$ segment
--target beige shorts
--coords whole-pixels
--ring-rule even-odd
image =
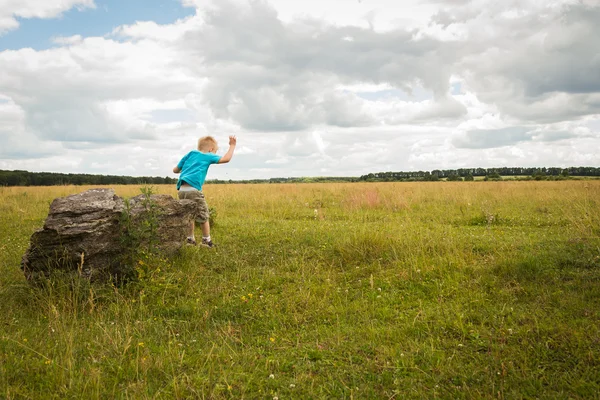
[[[209,220],[209,212],[207,204],[204,197],[203,193],[197,190],[178,190],[178,198],[181,200],[185,199],[188,200],[193,200],[197,206],[196,219],[199,223],[203,223]]]

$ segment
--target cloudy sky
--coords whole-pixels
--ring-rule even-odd
[[[600,166],[600,0],[70,0],[0,0],[0,169],[147,176],[174,176],[172,168],[202,135],[214,135],[220,143],[219,154],[226,152],[228,134],[238,136],[238,146],[231,164],[212,167],[208,178],[237,179],[303,176],[357,176],[373,172],[509,166]]]

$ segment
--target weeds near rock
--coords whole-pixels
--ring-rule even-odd
[[[125,200],[125,208],[122,214],[121,220],[122,230],[121,242],[124,249],[124,254],[122,262],[126,268],[125,279],[147,277],[152,275],[150,270],[151,260],[159,255],[159,239],[158,230],[160,211],[156,204],[151,197],[154,192],[153,187],[142,187],[140,190],[143,195],[141,199],[142,209],[137,215],[133,215],[132,210],[133,205],[131,199]]]

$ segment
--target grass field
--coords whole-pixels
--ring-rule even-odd
[[[185,247],[175,258],[147,255],[139,258],[140,280],[125,287],[92,286],[84,281],[71,286],[57,278],[41,289],[27,284],[18,266],[32,233],[42,225],[53,198],[83,191],[88,187],[0,188],[0,399],[189,399],[326,399],[600,398],[600,181],[564,181],[560,182],[476,182],[241,185],[209,185],[204,189],[210,206],[218,211],[212,235],[218,249]],[[139,186],[113,187],[120,196],[140,195]],[[154,186],[154,192],[176,194],[173,186]]]

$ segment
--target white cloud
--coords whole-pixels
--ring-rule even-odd
[[[162,47],[150,40],[139,43],[122,43],[102,38],[87,38],[81,41],[71,41],[68,46],[39,51],[28,49],[0,52],[0,92],[10,96],[25,111],[25,124],[28,130],[41,139],[67,141],[100,142],[116,142],[142,138],[151,139],[156,136],[156,127],[144,120],[144,112],[163,107],[159,104],[177,101],[184,108],[183,96],[202,84],[181,72],[181,68],[177,66],[177,50]],[[146,109],[139,109],[145,101]]]
[[[112,36],[135,40],[150,40],[162,42],[173,42],[182,39],[182,37],[190,28],[198,26],[202,24],[202,19],[197,16],[186,17],[171,24],[164,25],[158,24],[153,21],[138,21],[133,24],[120,26],[114,29],[111,33]]]
[[[600,42],[589,39],[600,36],[600,4],[593,2],[527,0],[519,2],[468,1],[310,0],[305,2],[228,0],[218,1],[183,0],[181,4],[197,8],[196,15],[163,25],[147,20],[117,28],[103,37],[54,36],[56,47],[42,51],[27,49],[0,51],[0,168],[167,176],[180,157],[194,147],[198,136],[215,135],[224,154],[229,134],[237,134],[239,144],[233,163],[213,169],[208,177],[233,179],[327,174],[353,176],[380,171],[510,165],[597,165],[600,140]],[[1,0],[0,31],[19,22],[14,18],[52,18],[73,7],[94,7],[93,1],[38,2]]]
[[[192,52],[190,66],[197,75],[211,76],[204,93],[206,102],[218,118],[230,118],[251,130],[289,130],[307,129],[320,124],[339,126],[374,125],[379,122],[363,112],[364,100],[335,91],[337,87],[361,84],[397,87],[408,92],[414,88],[423,86],[434,93],[438,117],[441,112],[451,115],[461,114],[461,106],[446,96],[451,71],[445,67],[444,57],[453,51],[451,47],[425,37],[416,41],[412,32],[401,29],[381,32],[355,26],[339,26],[316,20],[281,21],[273,8],[260,2],[242,3],[221,2],[204,17],[204,24],[186,34],[184,38],[186,44]],[[417,117],[421,119],[430,117],[425,114]],[[350,35],[353,41],[345,40]]]
[[[444,14],[437,19],[445,19],[445,23],[460,23],[468,33],[471,53],[458,62],[463,68],[462,74],[483,102],[496,104],[502,113],[527,121],[543,121],[552,122],[600,113],[600,103],[597,99],[600,87],[600,42],[588,39],[600,35],[600,4],[588,5],[573,1],[529,1],[526,7],[508,2],[489,3],[489,7],[476,7],[481,1],[470,3],[462,7],[451,7],[453,15]]]
[[[0,159],[7,159],[16,160],[24,158],[28,158],[47,157],[56,154],[60,154],[63,150],[61,145],[56,142],[52,142],[40,141],[27,130],[25,126],[25,111],[9,97],[0,95],[0,144]]]
[[[52,38],[52,42],[59,45],[72,45],[76,44],[81,43],[83,39],[81,35],[73,35],[67,37],[61,36],[57,36]]]
[[[0,35],[8,31],[20,27],[17,18],[27,18],[25,19],[36,18],[45,19],[58,17],[64,12],[76,7],[80,9],[85,8],[96,8],[94,0],[54,0],[50,1],[46,0],[0,0]]]

